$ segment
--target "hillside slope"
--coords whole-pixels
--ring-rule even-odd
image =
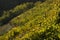
[[[33,2],[23,3],[23,4],[21,4],[13,9],[12,9],[8,11],[4,11],[4,15],[0,19],[2,21],[0,23],[2,29],[0,29],[0,30],[6,30],[6,32],[5,31],[0,31],[0,32],[2,32],[2,35],[0,36],[0,40],[60,40],[60,0],[47,0],[45,2],[42,3],[41,1],[38,1],[34,3]],[[4,24],[4,21],[6,20],[6,18],[11,18],[11,16],[13,16],[13,18],[11,20],[9,20],[10,21]],[[3,25],[8,25],[8,24],[13,27],[11,29],[8,29],[9,26],[3,26]],[[14,15],[17,15],[17,16],[14,16]],[[9,31],[7,31],[7,28]],[[20,11],[22,10],[23,12]],[[6,16],[5,14],[7,14]],[[13,14],[13,15],[10,15]],[[6,27],[4,28],[4,27]],[[18,13],[19,13],[19,14]],[[18,15],[17,14],[18,14]],[[3,21],[2,20],[3,20]]]

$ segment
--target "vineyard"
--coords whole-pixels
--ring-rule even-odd
[[[45,0],[43,1],[29,2],[25,2],[19,5],[18,5],[15,7],[9,10],[5,10],[2,12],[3,14],[4,15],[0,16],[0,40],[60,40],[60,0]]]

